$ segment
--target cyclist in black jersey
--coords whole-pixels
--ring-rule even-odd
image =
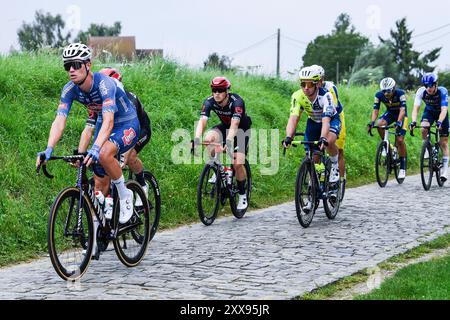
[[[200,120],[196,129],[195,138],[193,141],[193,149],[198,145],[205,129],[212,112],[216,113],[222,123],[215,126],[207,133],[204,141],[212,143],[223,143],[223,147],[221,151],[225,151],[232,155],[239,191],[239,202],[237,208],[239,210],[244,210],[248,208],[248,203],[245,188],[247,178],[244,166],[249,142],[252,122],[250,117],[247,115],[244,101],[239,95],[230,92],[231,87],[231,83],[226,77],[215,77],[210,84],[213,95],[204,101]],[[209,151],[212,157],[215,149],[209,147]],[[217,179],[213,175],[212,180]],[[237,146],[237,151],[233,152]]]
[[[149,142],[151,137],[151,129],[150,120],[139,99],[135,94],[126,90],[125,89],[122,83],[122,78],[119,72],[113,68],[105,68],[99,71],[99,72],[114,79],[119,87],[123,89],[131,103],[135,106],[141,128],[139,139],[134,148],[129,153],[125,155],[123,166],[127,164],[132,172],[135,173],[137,182],[141,185],[147,197],[149,188],[144,179],[144,166],[138,155]],[[97,114],[90,112],[84,129],[81,135],[78,150],[81,153],[87,150],[97,122]],[[109,178],[105,173],[103,168],[99,165],[94,167],[96,183],[103,186],[107,189],[110,183]],[[135,206],[141,206],[141,199],[136,199]],[[107,195],[104,196],[108,199]]]

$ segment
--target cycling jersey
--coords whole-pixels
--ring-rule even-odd
[[[319,88],[319,91],[316,98],[312,104],[302,89],[301,89],[293,94],[291,100],[291,107],[290,111],[292,116],[300,116],[301,113],[305,111],[310,119],[317,123],[321,123],[323,117],[328,117],[332,118],[338,114],[337,110],[333,102],[333,97],[331,93],[327,90],[323,88]]]
[[[436,94],[432,95],[428,94],[425,87],[422,87],[417,90],[414,106],[420,106],[424,101],[427,109],[431,111],[440,112],[442,107],[448,107],[448,90],[444,87],[438,87]]]
[[[201,113],[201,119],[209,119],[212,111],[214,111],[220,119],[222,123],[226,128],[230,128],[232,120],[240,120],[239,128],[244,130],[248,130],[251,126],[252,122],[250,117],[246,113],[245,104],[243,99],[237,94],[231,93],[229,96],[229,100],[228,104],[224,107],[219,106],[212,96],[205,100],[203,106]]]
[[[325,81],[323,85],[323,88],[327,89],[332,95],[333,97],[333,102],[336,107],[338,113],[341,114],[343,110],[343,106],[339,98],[339,96],[337,88],[333,82],[329,81]]]
[[[407,105],[406,103],[407,99],[406,95],[404,91],[399,89],[396,89],[392,98],[390,99],[387,98],[382,91],[377,92],[375,96],[374,107],[374,109],[379,110],[381,102],[386,106],[388,112],[396,113],[400,112],[400,109],[403,108],[405,109],[405,116],[407,116]]]
[[[93,83],[89,93],[83,92],[75,83],[71,82],[67,83],[62,92],[57,114],[67,117],[70,111],[72,105],[75,100],[84,105],[89,111],[91,118],[98,116],[98,122],[102,123],[102,114],[109,112],[114,113],[114,125],[131,121],[137,118],[136,109],[130,101],[122,87],[117,85],[118,84],[109,77],[99,73],[94,73],[93,78]]]

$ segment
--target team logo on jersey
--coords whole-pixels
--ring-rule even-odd
[[[130,130],[124,130],[124,135],[122,139],[124,143],[125,146],[129,146],[135,138],[136,137],[136,133],[134,129],[132,128],[128,129]]]
[[[102,96],[106,96],[108,94],[108,90],[107,88],[104,80],[101,80],[100,84],[99,85],[99,89]]]
[[[103,106],[104,107],[109,107],[114,105],[114,101],[111,99],[106,99],[105,101],[104,99]]]
[[[66,103],[62,103],[62,101],[59,105],[58,110],[67,110],[68,108],[68,104]]]
[[[241,107],[236,107],[235,110],[236,113],[241,114],[243,113],[243,108]]]

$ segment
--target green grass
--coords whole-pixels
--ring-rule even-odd
[[[419,258],[438,249],[442,249],[450,247],[450,234],[446,234],[403,253],[390,258],[384,262],[377,265],[382,270],[394,270],[398,269],[398,263],[404,264],[411,260]],[[366,268],[350,276],[342,278],[335,282],[314,290],[299,297],[296,299],[303,300],[320,300],[329,299],[343,290],[349,289],[368,280],[370,273]],[[424,296],[427,299],[435,299],[434,292],[440,292],[442,284],[433,282],[436,279],[431,279],[427,286],[428,294]],[[399,282],[410,283],[415,283],[415,277],[419,278],[423,275],[414,273],[409,273],[404,277],[401,273],[402,280]],[[426,273],[426,277],[436,277],[430,273],[440,270],[433,270],[435,261],[425,263],[432,265],[426,267],[430,274]],[[383,299],[377,298],[370,294],[366,296],[362,295],[355,298],[359,299]],[[390,290],[390,299],[411,299],[406,298],[402,295],[395,296]],[[449,282],[449,273],[447,268],[446,275],[443,280]],[[450,299],[450,295],[447,291],[446,299]],[[389,290],[395,286],[389,285]],[[437,269],[441,267],[439,262]],[[420,293],[423,288],[418,290]],[[383,294],[387,294],[383,290]],[[416,282],[421,284],[421,281]],[[384,290],[382,285],[381,289]]]
[[[50,163],[49,170],[57,177],[52,181],[35,175],[35,161],[36,153],[45,149],[51,124],[54,118],[61,91],[68,80],[59,58],[50,54],[20,55],[0,57],[0,159],[0,236],[0,266],[32,257],[47,250],[46,232],[49,209],[59,191],[75,182],[75,171],[63,163]],[[138,95],[151,117],[153,129],[152,141],[141,155],[146,167],[152,171],[159,181],[162,194],[162,215],[160,223],[161,230],[188,223],[198,222],[196,207],[196,187],[203,164],[174,165],[171,156],[172,149],[179,141],[172,141],[172,133],[179,128],[189,131],[192,139],[195,123],[198,119],[203,100],[210,95],[209,80],[221,72],[192,70],[167,60],[153,60],[120,67],[126,87]],[[370,138],[366,132],[366,125],[370,119],[376,87],[340,87],[340,94],[345,108],[348,131],[346,152],[349,186],[355,186],[374,181],[374,156],[379,137]],[[290,95],[299,87],[296,83],[256,76],[225,74],[233,83],[233,90],[244,98],[248,112],[253,120],[253,129],[280,129],[278,147],[284,137],[289,111]],[[252,165],[254,185],[251,208],[260,208],[293,200],[295,177],[303,153],[299,148],[285,157],[280,157],[278,174],[272,176],[262,175],[260,170],[268,166],[262,164]],[[86,109],[75,102],[70,114],[66,130],[55,151],[56,156],[69,153],[78,145],[79,136],[84,127],[86,116]],[[420,139],[408,137],[409,168],[417,171]],[[94,62],[94,70],[98,70],[106,65]],[[306,121],[302,118],[298,131],[304,130]],[[218,124],[219,120],[214,116],[208,125]],[[413,95],[409,94],[409,104],[411,108]]]
[[[412,265],[404,268],[399,271],[392,277],[383,282],[380,288],[373,291],[369,294],[356,297],[355,300],[450,300],[450,255],[445,257],[425,262]]]

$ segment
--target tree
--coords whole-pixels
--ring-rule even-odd
[[[208,57],[206,61],[204,61],[204,68],[205,70],[209,68],[218,69],[222,71],[228,71],[232,69],[231,63],[232,59],[228,57],[223,55],[222,56],[221,58],[217,53],[213,53],[208,56]]]
[[[378,81],[385,77],[392,77],[396,79],[398,78],[398,67],[394,60],[393,55],[387,45],[382,44],[377,47],[370,45],[363,49],[359,56],[355,60],[350,79],[350,82],[355,83],[368,82],[372,82],[371,77],[376,75],[380,77]],[[363,72],[358,72],[363,70]]]
[[[390,34],[392,40],[385,40],[380,37],[380,41],[388,46],[393,56],[394,62],[398,65],[399,73],[399,77],[398,82],[407,89],[412,89],[419,83],[420,75],[425,72],[431,72],[436,68],[429,64],[433,62],[439,57],[441,48],[437,48],[432,50],[421,58],[422,53],[414,50],[412,45],[411,38],[413,31],[409,31],[406,22],[406,17],[396,22],[396,26],[397,30],[391,30]]]
[[[91,24],[87,31],[80,31],[75,39],[76,42],[79,42],[87,44],[90,36],[99,36],[103,37],[110,36],[119,36],[121,32],[122,26],[121,27],[121,22],[115,22],[113,26],[109,26],[102,24],[99,25],[95,24]]]
[[[44,14],[42,11],[35,11],[35,22],[28,24],[24,22],[17,32],[21,49],[27,51],[34,51],[45,47],[58,48],[67,44],[71,35],[68,33],[64,36],[62,32],[65,27],[65,23],[60,15],[53,16],[49,13]]]
[[[351,20],[348,14],[343,13],[339,15],[335,23],[334,28],[331,34],[318,36],[312,42],[308,44],[303,60],[304,65],[320,64],[326,70],[327,78],[336,81],[337,63],[339,63],[339,70],[348,73],[353,65],[356,58],[364,47],[369,43],[369,39],[356,32],[354,26],[351,25]]]

